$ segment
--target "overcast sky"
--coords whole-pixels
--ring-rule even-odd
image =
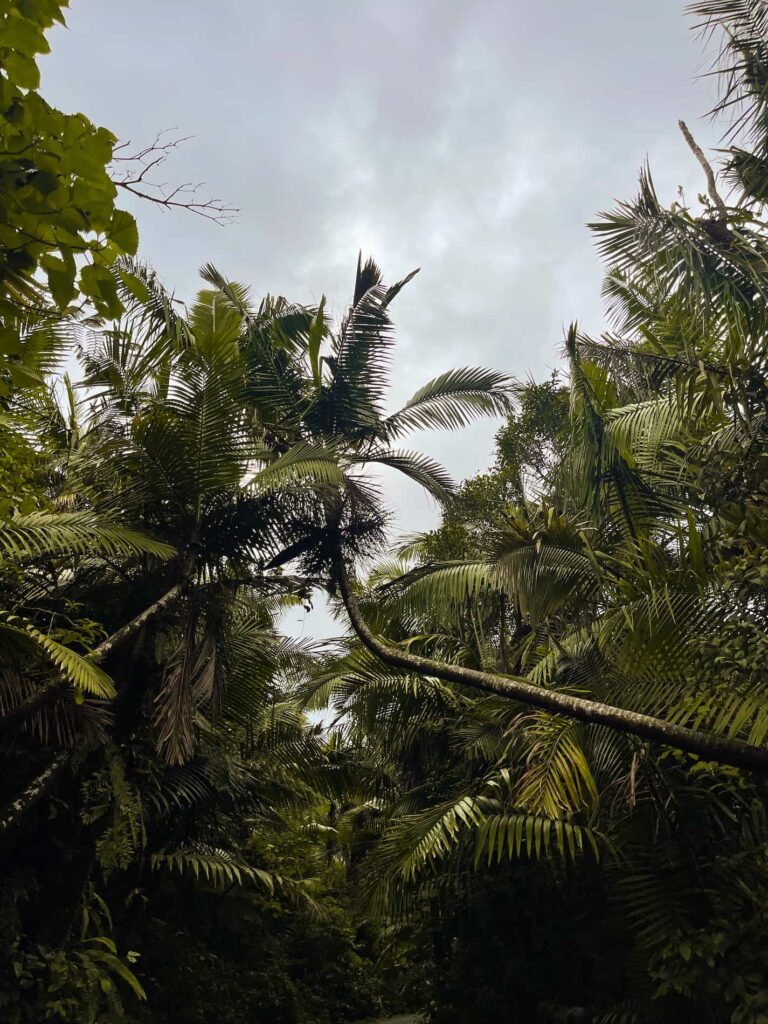
[[[77,109],[138,146],[168,127],[192,137],[163,169],[163,181],[206,181],[203,191],[229,201],[242,211],[237,222],[223,229],[185,212],[167,214],[146,204],[132,207],[139,220],[142,253],[181,297],[195,294],[198,266],[210,260],[229,277],[300,302],[316,302],[323,293],[338,312],[350,301],[357,251],[374,255],[391,282],[419,265],[421,272],[392,306],[399,334],[392,398],[393,408],[430,377],[457,365],[492,365],[520,377],[545,375],[558,364],[564,326],[574,319],[593,332],[601,329],[600,267],[585,223],[634,191],[638,168],[648,156],[661,197],[672,200],[679,184],[692,196],[704,188],[701,172],[678,133],[677,118],[685,119],[702,145],[717,143],[711,126],[700,118],[712,105],[712,83],[695,79],[704,68],[701,47],[677,0],[335,0],[72,0],[67,27],[51,34],[53,53],[42,61],[43,94],[63,110]],[[420,448],[440,458],[458,479],[488,467],[496,425],[487,423],[460,434],[414,438]],[[427,528],[436,521],[436,509],[416,488],[386,480],[402,533]]]

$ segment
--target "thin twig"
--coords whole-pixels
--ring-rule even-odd
[[[116,186],[141,199],[146,200],[167,209],[184,209],[222,225],[234,219],[240,213],[237,208],[216,198],[198,198],[198,192],[204,183],[185,182],[170,189],[166,182],[152,181],[149,175],[165,162],[171,153],[193,136],[183,136],[166,140],[165,136],[177,129],[168,129],[157,133],[152,143],[131,153],[131,140],[117,144],[112,152],[112,179]]]

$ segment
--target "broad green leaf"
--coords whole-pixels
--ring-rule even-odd
[[[126,211],[117,209],[113,212],[108,231],[111,242],[117,246],[125,253],[129,255],[134,255],[138,247],[138,230],[134,217]]]

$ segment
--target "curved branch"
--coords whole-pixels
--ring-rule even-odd
[[[413,654],[393,645],[373,632],[363,617],[358,600],[352,590],[341,554],[337,553],[334,569],[341,596],[353,628],[361,642],[385,664],[498,695],[577,720],[599,724],[698,756],[707,761],[714,761],[747,770],[768,774],[768,748],[755,746],[742,741],[700,732],[653,717],[599,702],[535,686],[520,677],[498,675],[441,662]]]
[[[167,138],[175,129],[167,129],[157,133],[153,142],[133,152],[130,140],[118,144],[114,149],[110,167],[113,183],[137,197],[154,203],[166,209],[178,208],[187,210],[222,225],[234,219],[240,213],[237,208],[215,198],[198,198],[198,191],[203,183],[185,182],[169,190],[165,183],[151,180],[150,175],[158,169],[179,146],[188,141],[192,136]]]

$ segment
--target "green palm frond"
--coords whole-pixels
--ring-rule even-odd
[[[484,857],[489,864],[504,857],[519,857],[523,851],[530,858],[556,856],[575,859],[583,853],[586,845],[597,853],[597,836],[593,831],[560,816],[554,818],[514,808],[505,813],[500,809],[497,801],[486,796],[465,793],[417,813],[406,816],[389,830],[372,858],[372,872],[378,884],[390,885],[398,878],[405,882],[414,882],[425,869],[457,854],[460,848],[464,848],[470,863],[478,864]]]
[[[597,571],[595,561],[585,551],[548,543],[538,543],[516,547],[506,551],[501,547],[494,569],[494,579],[498,589],[502,589],[517,600],[522,611],[535,625],[554,613],[565,604],[582,604],[595,597],[601,582],[601,577]]]
[[[206,355],[230,351],[233,355],[239,351],[238,342],[246,326],[247,290],[241,286],[230,284],[223,289],[219,287],[201,290],[189,311],[188,318],[189,325],[195,340],[195,348]]]
[[[734,689],[726,685],[706,687],[696,693],[691,693],[688,685],[685,693],[681,694],[677,706],[671,708],[668,714],[670,722],[691,723],[696,728],[703,728],[718,734],[735,738],[742,737],[748,742],[757,745],[763,745],[768,735],[768,689],[763,686],[756,687],[752,692],[746,693],[739,689]]]
[[[156,357],[165,350],[169,353],[182,351],[193,343],[190,327],[182,314],[180,301],[164,287],[156,271],[148,264],[135,259],[119,258],[115,265],[119,295],[126,310],[122,322],[126,335],[138,346],[155,352]],[[166,369],[164,356],[158,367],[162,375]]]
[[[249,300],[249,289],[243,285],[229,280],[210,262],[203,265],[199,272],[201,277],[227,299],[241,319],[243,325],[254,317],[255,312]]]
[[[108,700],[115,695],[114,684],[108,675],[95,664],[42,632],[32,623],[19,615],[0,610],[0,630],[5,631],[19,641],[26,641],[30,643],[51,662],[56,666],[66,680],[73,684],[77,689]]]
[[[589,848],[595,859],[599,859],[598,835],[594,830],[577,824],[565,818],[519,811],[503,814],[488,815],[477,830],[475,845],[475,866],[484,860],[489,867],[496,861],[519,859],[525,854],[529,860],[556,856],[562,859],[576,860]]]
[[[454,605],[478,600],[483,593],[491,591],[497,585],[497,578],[493,566],[488,562],[457,561],[452,563],[428,563],[414,568],[378,586],[378,590],[389,606],[408,611],[416,615],[427,615],[447,605]]]
[[[648,477],[658,483],[664,467],[665,456],[669,450],[680,451],[694,430],[703,433],[721,422],[721,417],[713,415],[712,410],[707,408],[707,395],[689,395],[681,402],[677,401],[675,395],[662,396],[643,402],[610,410],[605,417],[606,433],[618,450],[625,458],[632,459]],[[679,485],[680,479],[673,476],[671,483]]]
[[[413,880],[429,863],[441,860],[453,852],[465,830],[477,830],[485,820],[484,808],[488,804],[483,798],[463,793],[458,797],[436,805],[421,813],[408,816],[392,828],[377,852],[377,861],[386,867],[387,876]]]
[[[616,388],[606,369],[582,359],[578,350],[576,329],[574,325],[569,329],[566,346],[571,368],[571,412],[572,438],[568,456],[559,472],[560,485],[564,488],[577,508],[588,511],[595,524],[619,531],[625,539],[633,541],[643,532],[651,528],[659,528],[668,516],[683,509],[680,501],[647,479],[640,471],[633,453],[622,450],[611,435],[607,422],[608,413],[616,407]]]
[[[150,864],[154,870],[165,870],[179,875],[191,877],[196,881],[204,881],[216,888],[222,889],[234,885],[243,886],[246,882],[257,883],[265,888],[269,893],[273,893],[279,883],[275,876],[268,872],[242,862],[224,850],[214,848],[196,847],[179,849],[168,852],[163,850],[153,853],[150,858]]]
[[[370,258],[364,263],[359,258],[352,305],[333,343],[333,381],[331,387],[338,422],[365,429],[374,427],[381,419],[383,398],[388,384],[389,363],[394,342],[394,329],[388,313],[387,288],[383,283],[380,269]]]
[[[729,121],[728,137],[742,133],[755,142],[764,144],[766,104],[765,89],[767,55],[765,42],[768,35],[768,16],[764,4],[750,0],[696,0],[686,6],[687,13],[698,19],[698,27],[703,36],[709,36],[717,29],[721,29],[720,50],[714,66],[719,79],[720,97],[713,113],[727,114]]]
[[[90,511],[70,512],[37,512],[20,515],[0,522],[0,554],[12,560],[46,557],[54,555],[105,556],[109,557],[147,554],[162,559],[170,559],[176,552],[171,545],[156,540],[138,531],[130,529]]]
[[[344,475],[339,463],[339,454],[335,449],[324,444],[302,441],[247,479],[246,486],[260,493],[268,493],[292,486],[301,481],[305,481],[332,486],[344,486]]]
[[[599,794],[585,750],[584,735],[585,727],[578,723],[544,713],[539,714],[518,724],[513,732],[513,744],[517,741],[516,733],[521,731],[526,761],[522,776],[515,786],[515,802],[535,813],[541,813],[553,818],[578,812],[594,815],[599,803]]]
[[[506,375],[494,370],[467,367],[449,371],[430,381],[416,392],[401,409],[387,418],[383,425],[386,435],[393,438],[413,429],[460,429],[481,416],[507,415],[511,410],[510,381]]]
[[[603,656],[622,671],[639,674],[648,669],[662,668],[667,676],[677,674],[688,675],[692,667],[694,649],[699,637],[710,632],[712,623],[716,615],[717,604],[703,599],[692,580],[688,586],[672,586],[652,587],[604,613],[595,626],[595,633]]]
[[[403,450],[385,450],[375,449],[364,456],[352,457],[351,461],[355,463],[376,464],[387,466],[398,471],[421,486],[440,502],[446,502],[455,489],[455,484],[445,468],[435,460],[418,452]]]

